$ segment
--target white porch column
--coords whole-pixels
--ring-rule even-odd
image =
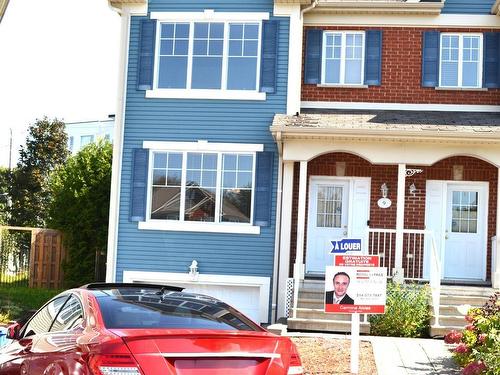
[[[496,233],[495,240],[492,247],[492,262],[491,266],[492,268],[491,272],[492,284],[493,288],[500,288],[500,168],[498,168],[497,196],[497,205],[496,228]]]
[[[307,179],[307,161],[300,161],[299,187],[298,206],[297,231],[296,256],[294,267],[294,276],[295,280],[300,279],[300,280],[304,279],[304,265],[303,261],[304,253],[305,221],[306,209],[306,201]]]
[[[403,264],[403,241],[404,219],[405,190],[406,168],[406,164],[398,164],[398,173],[397,196],[397,210],[396,223],[395,266],[393,272],[395,282],[402,281],[404,277]]]
[[[290,244],[291,230],[292,214],[293,192],[293,185],[294,165],[293,161],[288,161],[283,163],[283,176],[281,212],[280,246],[279,253],[278,284],[277,292],[278,292],[278,303],[276,315],[276,318],[285,317],[286,297],[287,297],[286,288],[287,288],[286,281],[289,276],[290,254]]]

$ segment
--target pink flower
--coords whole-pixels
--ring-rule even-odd
[[[483,374],[486,369],[487,369],[483,362],[477,361],[478,362],[473,362],[468,365],[462,370],[462,374],[465,375],[479,375]]]
[[[475,326],[473,324],[470,324],[466,325],[465,329],[470,331],[474,331],[475,330]]]
[[[453,350],[457,353],[463,354],[469,352],[469,349],[466,344],[462,343],[461,343],[457,345],[457,347]]]
[[[475,318],[471,315],[467,314],[466,316],[465,314],[465,320],[470,323],[472,323],[474,319]]]
[[[483,333],[479,335],[478,338],[479,343],[485,343],[485,342],[487,338],[487,334]]]
[[[458,344],[460,341],[462,337],[462,333],[454,330],[452,330],[446,335],[445,335],[444,339],[445,343],[450,344]]]

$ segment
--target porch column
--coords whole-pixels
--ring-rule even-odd
[[[286,282],[289,276],[290,254],[290,244],[291,230],[292,214],[293,192],[293,185],[294,165],[294,161],[285,161],[283,164],[283,170],[281,214],[281,218],[279,258],[278,279],[278,303],[276,315],[276,318],[285,317],[285,310],[287,298],[287,287]]]
[[[398,174],[397,197],[397,212],[396,221],[395,266],[393,270],[393,274],[395,282],[400,282],[404,279],[403,260],[403,241],[404,219],[405,191],[406,168],[406,164],[398,164]]]
[[[491,272],[492,286],[494,288],[500,288],[500,168],[498,168],[497,195],[497,201],[496,230],[496,234],[494,243],[492,243],[492,262],[491,266],[492,268]]]
[[[304,280],[304,265],[303,261],[304,253],[305,221],[306,209],[306,199],[307,177],[307,161],[300,161],[299,187],[298,206],[297,231],[296,256],[294,267],[294,280]]]

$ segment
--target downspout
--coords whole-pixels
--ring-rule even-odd
[[[312,4],[309,6],[301,10],[301,18],[303,21],[303,15],[308,12],[315,8],[318,4],[318,0],[314,0]]]
[[[283,175],[283,158],[282,154],[283,148],[282,136],[281,132],[277,132],[274,137],[276,142],[279,156],[278,167],[278,178],[276,200],[275,242],[274,261],[273,295],[274,305],[272,309],[271,323],[275,323],[278,311],[278,297],[279,293],[277,289],[278,288],[279,274],[280,245],[281,225],[282,197]]]

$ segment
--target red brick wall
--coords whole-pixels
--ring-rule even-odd
[[[494,166],[477,158],[458,156],[441,160],[431,166],[407,166],[407,168],[416,168],[423,169],[422,173],[406,178],[405,194],[405,229],[425,229],[425,212],[426,180],[453,180],[452,165],[462,165],[464,169],[463,181],[487,181],[489,185],[487,262],[487,278],[490,279],[491,255],[491,237],[495,235],[496,229],[497,189],[498,169]],[[394,229],[396,225],[398,167],[394,165],[374,165],[358,156],[346,153],[331,153],[317,157],[308,163],[308,190],[309,188],[309,176],[336,176],[335,162],[346,162],[345,176],[352,177],[371,177],[370,227]],[[297,218],[299,175],[300,164],[295,162],[292,216],[290,271],[290,277],[293,273],[293,263],[295,259],[297,234]],[[380,186],[385,182],[389,188],[388,197],[392,202],[391,208],[383,209],[378,207],[377,202],[381,195]],[[417,186],[417,191],[414,195],[408,193],[409,187],[413,182]],[[305,253],[307,240],[307,212],[306,214],[306,229],[304,245]]]
[[[433,104],[460,104],[483,105],[500,105],[500,89],[490,89],[483,91],[440,90],[421,87],[422,32],[430,29],[418,28],[407,28],[395,27],[393,28],[383,28],[382,59],[382,85],[363,88],[318,87],[317,85],[302,84],[302,101],[309,101],[370,102],[395,103]],[[494,31],[493,29],[440,29],[441,32],[479,32]],[[367,30],[367,28],[357,27],[343,27],[323,26],[323,30]],[[304,44],[307,37],[304,36]]]

